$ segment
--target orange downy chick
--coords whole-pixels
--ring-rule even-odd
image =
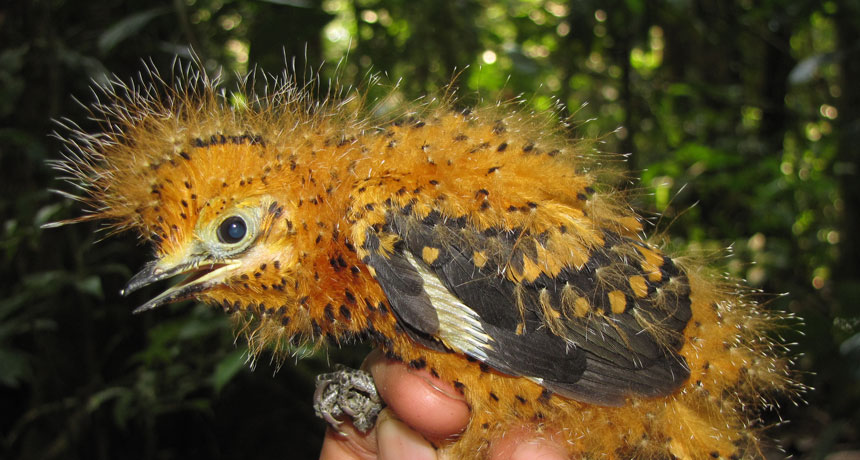
[[[609,185],[596,182],[605,172],[596,157],[562,135],[558,125],[508,104],[462,112],[445,100],[407,109],[386,121],[368,115],[359,95],[320,102],[286,78],[275,91],[260,96],[240,88],[247,104],[235,107],[207,75],[185,70],[174,85],[155,75],[137,89],[117,83],[101,88],[109,101],[91,107],[104,132],[89,135],[73,125],[65,136],[69,152],[56,166],[71,176],[89,213],[71,221],[104,220],[112,231],[134,231],[154,246],[157,258],[132,279],[126,291],[179,274],[193,275],[141,307],[146,309],[190,297],[221,306],[239,322],[254,355],[267,348],[282,354],[286,343],[370,339],[393,357],[450,382],[465,396],[473,415],[465,432],[443,445],[457,459],[488,451],[488,441],[524,425],[561,434],[574,458],[643,459],[758,458],[757,411],[768,404],[766,396],[796,389],[780,346],[767,337],[780,320],[760,308],[739,285],[713,277],[702,265],[669,256],[643,235],[639,218]]]

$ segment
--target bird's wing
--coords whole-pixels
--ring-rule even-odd
[[[671,393],[690,375],[683,358],[676,353],[683,343],[682,332],[691,315],[689,293],[684,274],[667,258],[656,268],[624,257],[619,245],[647,246],[643,243],[606,232],[603,244],[581,268],[565,267],[550,277],[545,272],[531,281],[511,279],[505,272],[527,262],[539,264],[534,246],[542,241],[506,230],[478,232],[463,219],[446,219],[434,212],[422,220],[406,212],[388,212],[385,227],[368,228],[364,243],[365,263],[371,266],[399,321],[411,336],[422,344],[461,352],[501,372],[530,379],[559,394],[585,402],[603,405],[620,405],[628,395],[655,396]],[[598,275],[599,268],[612,266],[613,274],[608,281]],[[386,249],[379,242],[394,235],[395,245]],[[628,281],[637,276],[641,287]]]

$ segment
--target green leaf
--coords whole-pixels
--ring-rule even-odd
[[[246,350],[235,350],[219,362],[212,376],[212,385],[216,393],[220,393],[223,387],[238,373],[246,366]]]
[[[29,359],[28,355],[25,353],[0,349],[0,385],[15,388],[30,374]]]
[[[102,53],[107,53],[118,44],[126,39],[135,35],[154,18],[170,11],[168,7],[160,7],[147,10],[130,15],[117,22],[103,32],[99,38],[98,43],[99,48]]]
[[[129,391],[127,388],[121,387],[107,387],[93,394],[88,398],[86,406],[88,412],[94,412],[100,408],[105,403]]]
[[[103,291],[100,277],[96,275],[94,275],[78,280],[75,283],[76,288],[82,293],[89,294],[97,298],[102,299],[103,297]]]

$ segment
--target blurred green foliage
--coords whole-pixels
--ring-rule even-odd
[[[383,72],[405,101],[443,90],[454,76],[463,101],[510,99],[520,95],[537,110],[552,110],[569,123],[570,135],[597,138],[604,153],[627,155],[631,181],[623,184],[674,246],[707,253],[732,248],[722,260],[728,272],[767,292],[790,293],[786,297],[762,296],[769,306],[805,317],[805,330],[784,331],[794,348],[803,380],[817,389],[806,395],[808,405],[783,407],[782,415],[794,422],[771,431],[797,458],[823,458],[833,452],[860,448],[860,249],[860,181],[857,176],[860,132],[860,7],[854,2],[798,0],[679,0],[662,2],[638,0],[468,0],[425,2],[402,0],[215,0],[133,1],[15,0],[0,5],[0,216],[0,457],[10,459],[49,458],[316,458],[323,429],[311,411],[312,377],[328,365],[324,355],[279,369],[264,360],[250,373],[241,338],[236,344],[224,314],[202,306],[178,305],[136,317],[129,310],[153,291],[122,299],[117,291],[149,254],[129,236],[98,241],[100,234],[87,224],[42,231],[40,225],[81,211],[47,189],[60,186],[44,162],[60,154],[51,119],[65,116],[86,125],[86,114],[74,100],[90,101],[89,85],[115,75],[127,79],[141,71],[143,58],[166,70],[176,56],[189,58],[192,46],[210,72],[223,71],[228,80],[256,66],[277,74],[285,65],[304,75],[312,68],[345,84],[359,84],[369,72]],[[332,361],[360,362],[362,350],[336,353]]]

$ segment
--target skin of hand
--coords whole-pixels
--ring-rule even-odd
[[[389,460],[404,459],[427,460],[445,460],[445,456],[436,451],[432,443],[457,434],[466,427],[470,416],[469,409],[462,397],[451,385],[431,376],[428,371],[411,369],[402,363],[386,359],[380,351],[374,351],[368,357],[362,367],[370,372],[387,407],[380,414],[375,428],[367,433],[360,433],[347,421],[339,427],[339,432],[328,427],[319,460]],[[545,435],[538,439],[526,428],[510,432],[503,438],[492,442],[489,460],[564,460],[568,458],[561,446]]]

